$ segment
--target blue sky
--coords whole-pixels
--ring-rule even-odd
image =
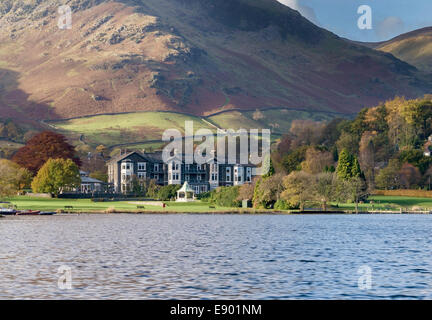
[[[310,20],[319,25],[343,37],[355,40],[364,41],[381,41],[386,40],[400,34],[424,27],[428,26],[432,26],[432,0],[277,0],[297,10]],[[357,12],[358,7],[362,5],[369,5],[372,10],[372,30],[360,30],[356,24],[360,16]]]

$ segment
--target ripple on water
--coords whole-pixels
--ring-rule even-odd
[[[430,232],[432,225],[431,217],[425,215],[363,216],[284,216],[264,215],[256,216],[234,215],[219,216],[191,215],[83,215],[77,216],[33,217],[11,217],[0,220],[2,243],[0,250],[0,298],[74,299],[78,298],[105,299],[198,299],[431,299],[432,268]],[[62,264],[72,268],[73,290],[60,290],[57,285],[58,269]],[[372,269],[372,289],[359,290],[359,267],[367,265]]]

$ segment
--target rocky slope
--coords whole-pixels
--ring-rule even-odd
[[[432,73],[432,27],[427,27],[404,34],[385,42],[369,44],[372,48],[393,54],[394,56],[415,66],[421,70]]]
[[[167,110],[202,115],[230,108],[250,109],[280,106],[351,113],[397,95],[415,97],[432,91],[431,80],[410,65],[386,53],[382,53],[344,40],[312,24],[295,11],[272,0],[119,0],[114,1],[92,0],[73,0],[65,1],[73,10],[72,30],[60,30],[57,25],[58,15],[58,0],[2,0],[0,4],[0,117],[11,117],[24,120],[66,118],[97,114],[152,110],[161,111]]]

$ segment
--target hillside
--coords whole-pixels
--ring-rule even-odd
[[[395,58],[391,55],[348,42],[312,24],[295,11],[272,0],[118,0],[114,1],[92,0],[67,0],[73,11],[73,25],[71,30],[60,30],[57,26],[57,1],[25,0],[21,1],[5,0],[0,2],[0,117],[11,117],[21,120],[59,119],[102,114],[147,111],[169,111],[195,115],[206,115],[229,109],[251,110],[270,107],[300,108],[309,110],[351,113],[397,95],[416,97],[432,91],[431,80],[410,65]]]
[[[428,27],[404,34],[387,41],[373,44],[369,44],[369,46],[379,50],[393,54],[394,56],[415,66],[419,69],[429,72],[432,72],[432,27]]]

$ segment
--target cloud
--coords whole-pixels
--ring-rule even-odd
[[[298,11],[301,15],[310,21],[318,25],[319,23],[316,16],[314,9],[308,6],[303,5],[300,0],[277,0],[281,3],[293,9]]]
[[[401,34],[404,33],[405,29],[405,25],[402,19],[398,17],[392,16],[386,18],[378,23],[376,29],[375,27],[375,31],[380,40],[387,40],[391,38]]]

